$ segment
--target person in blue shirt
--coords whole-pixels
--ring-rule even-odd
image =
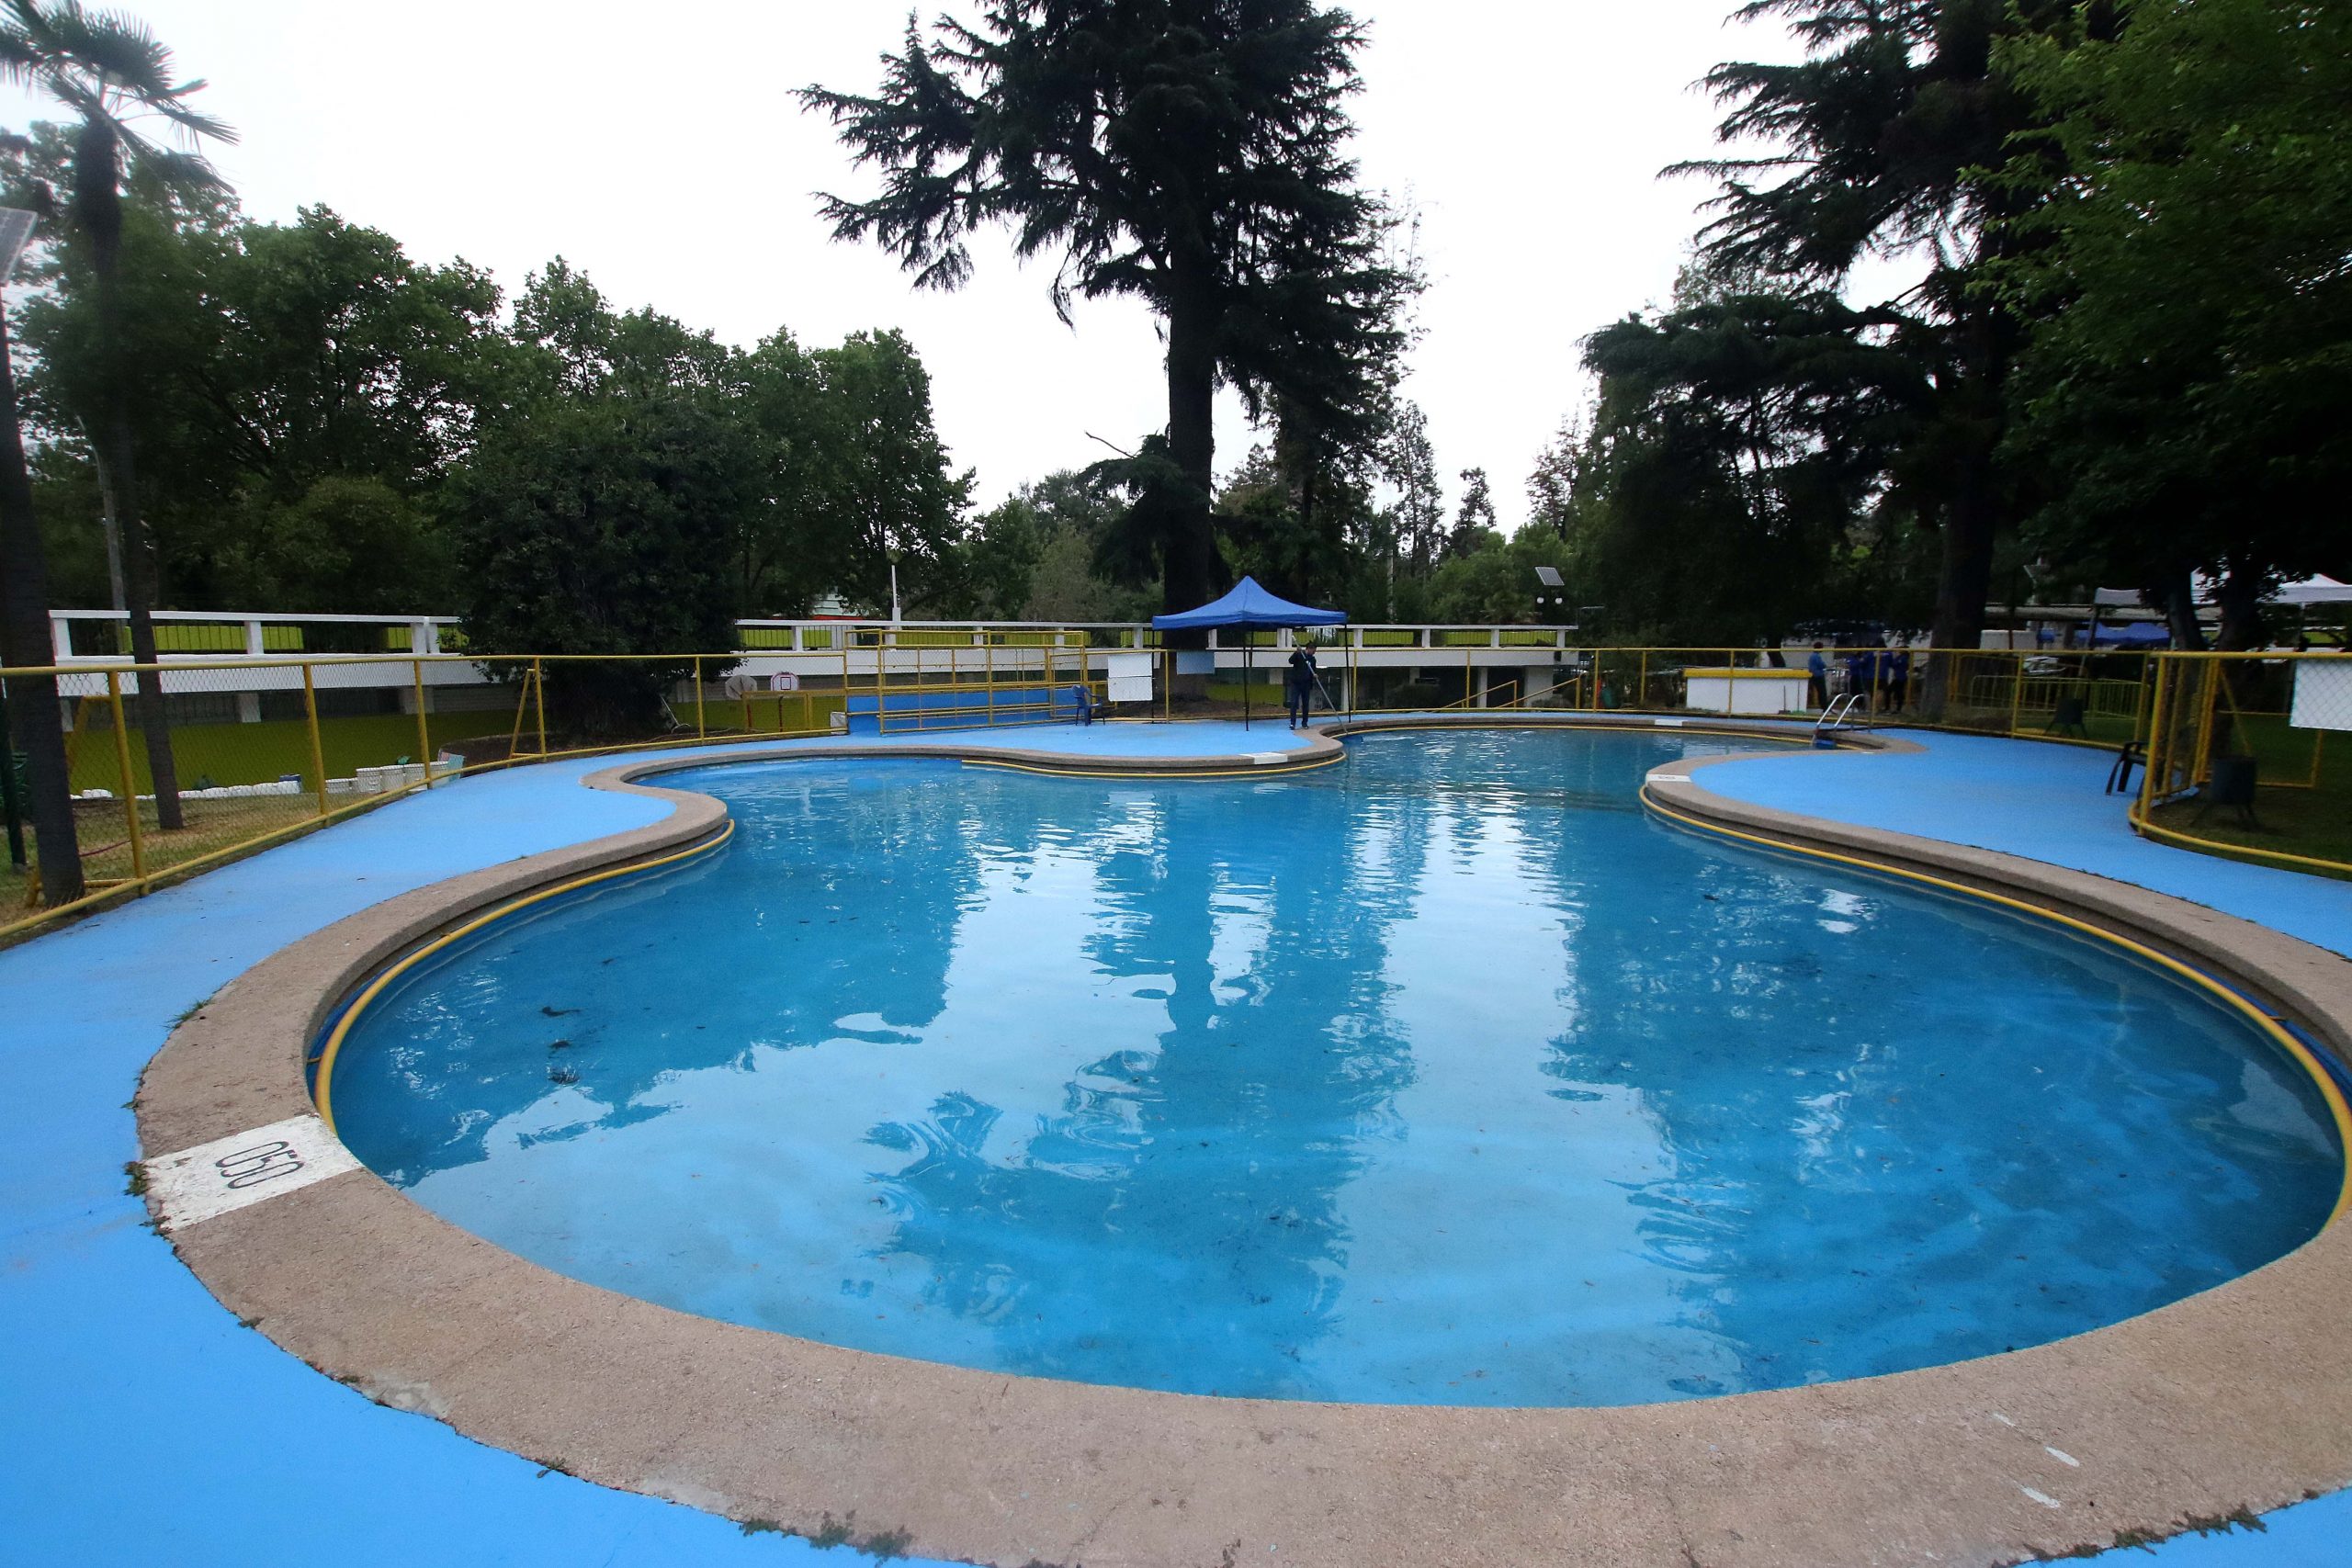
[[[1910,670],[1910,657],[1907,646],[1896,644],[1879,657],[1883,708],[1888,713],[1901,713],[1905,705]]]
[[[1302,728],[1309,723],[1311,710],[1311,695],[1317,680],[1317,674],[1313,646],[1301,644],[1295,647],[1288,661],[1285,682],[1285,705],[1291,728]]]
[[[1826,708],[1829,701],[1824,644],[1819,641],[1815,641],[1806,666],[1808,675],[1809,695],[1813,706],[1817,709]]]
[[[1875,671],[1873,657],[1866,650],[1859,648],[1849,652],[1845,660],[1847,694],[1868,700],[1871,697]]]

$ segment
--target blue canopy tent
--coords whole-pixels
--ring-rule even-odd
[[[1348,618],[1343,611],[1311,608],[1283,600],[1263,589],[1252,577],[1245,576],[1232,590],[1220,598],[1191,611],[1153,616],[1152,626],[1158,631],[1231,628],[1264,629],[1344,625]],[[1254,649],[1245,643],[1245,728],[1250,723],[1250,693]]]
[[[2170,644],[2169,627],[2157,623],[2132,622],[2101,627],[2094,625],[2088,641],[2093,648],[2143,649]]]

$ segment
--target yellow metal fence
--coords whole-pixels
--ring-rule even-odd
[[[2300,870],[2352,877],[2352,654],[2267,652],[2245,654],[2164,653],[2154,656],[2145,733],[2145,769],[2131,815],[2136,829],[2163,841]]]
[[[0,867],[0,941],[124,892],[137,892],[467,773],[569,755],[751,737],[911,732],[1092,719],[1181,719],[1231,715],[1245,696],[1270,717],[1282,707],[1283,647],[1265,647],[1245,694],[1239,670],[1184,680],[1179,652],[1026,629],[1000,637],[843,637],[842,648],[794,652],[791,670],[753,677],[759,652],[638,657],[356,656],[64,666],[0,672],[11,700],[52,682],[66,733],[83,897],[43,908],[38,863]],[[1805,649],[1573,649],[1487,642],[1453,647],[1354,647],[1335,632],[1320,637],[1317,715],[1444,709],[1688,713],[1736,686],[1799,716],[1846,694],[1881,721],[2146,750],[2148,768],[2132,820],[2153,836],[2317,871],[2352,872],[2352,656],[2191,655],[1825,649],[1824,680],[1810,680]],[[2249,810],[2217,801],[2248,778]]]

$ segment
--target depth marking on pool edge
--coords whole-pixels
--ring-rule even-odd
[[[147,1181],[167,1229],[190,1225],[361,1168],[359,1162],[315,1113],[307,1113],[143,1162]]]

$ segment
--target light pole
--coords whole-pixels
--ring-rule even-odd
[[[15,712],[0,719],[0,772],[5,772],[12,859],[23,864],[15,776],[14,735],[22,734],[43,901],[52,906],[79,898],[84,886],[75,831],[56,678],[52,675],[18,677]],[[0,662],[36,667],[53,665],[44,557],[18,426],[4,298],[0,298]],[[34,214],[20,209],[0,209],[0,288],[11,274],[33,227]]]
[[[894,542],[886,545],[886,554],[889,562],[891,611],[890,623],[894,628],[901,625],[901,611],[898,578],[898,563],[899,556],[899,547]]]

